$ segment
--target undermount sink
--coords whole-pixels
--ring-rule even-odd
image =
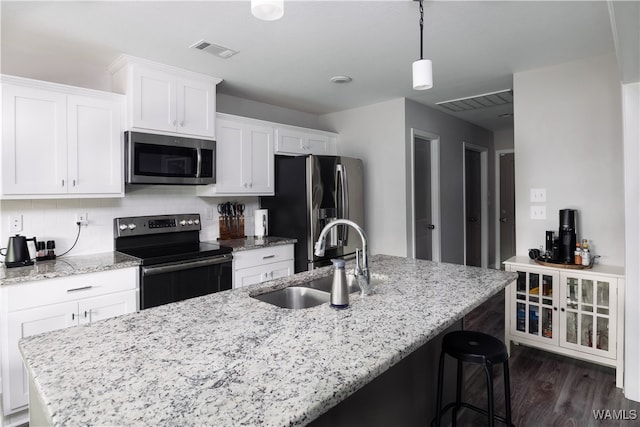
[[[285,288],[257,295],[251,297],[282,308],[295,309],[300,309],[313,307],[330,301],[332,281],[332,276],[327,276],[321,278],[315,279]],[[348,287],[349,294],[360,292],[360,288],[358,285],[354,275],[347,275]],[[371,278],[371,282],[374,287],[382,282],[381,278],[375,276]]]
[[[331,276],[327,276],[320,278],[316,279],[297,285],[300,286],[307,287],[311,288],[316,289],[330,293],[332,285],[333,277]],[[351,275],[347,275],[348,293],[360,292],[360,288],[355,280],[355,276],[350,274]]]
[[[253,296],[253,298],[284,308],[295,309],[310,308],[330,301],[330,292],[326,292],[308,287],[298,286],[293,286],[262,294]]]

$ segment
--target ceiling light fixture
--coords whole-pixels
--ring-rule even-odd
[[[432,61],[427,59],[423,59],[423,0],[418,0],[419,2],[420,19],[419,23],[420,29],[420,60],[414,61],[412,66],[413,82],[413,90],[426,90],[433,87]]]
[[[283,16],[284,12],[284,0],[251,0],[251,11],[254,17],[262,20],[269,21],[273,21],[279,19]]]

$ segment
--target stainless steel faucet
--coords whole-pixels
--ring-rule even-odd
[[[368,246],[366,234],[360,226],[351,220],[343,219],[338,219],[326,224],[321,231],[317,241],[315,244],[315,256],[324,256],[325,250],[325,239],[330,229],[338,225],[345,225],[354,228],[360,236],[362,243],[362,250],[356,249],[356,262],[355,275],[359,286],[360,286],[362,294],[367,295],[371,294],[370,275],[368,261]]]

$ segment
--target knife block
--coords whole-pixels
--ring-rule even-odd
[[[244,216],[219,216],[219,240],[223,240],[243,238],[245,237],[244,232]]]

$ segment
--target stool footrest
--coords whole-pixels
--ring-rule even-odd
[[[488,416],[488,411],[471,404],[465,402],[461,402],[459,406],[468,408],[484,415],[484,416]],[[442,415],[444,415],[448,410],[457,406],[456,402],[451,402],[444,406],[442,410]],[[507,421],[505,417],[500,416],[494,414],[494,419],[495,419],[505,424],[509,427],[515,427],[514,423],[509,426]],[[434,426],[436,422],[435,417],[430,425]]]

